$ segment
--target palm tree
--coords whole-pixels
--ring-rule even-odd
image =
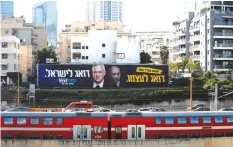
[[[168,64],[168,60],[169,54],[168,46],[161,46],[160,49],[160,57],[163,65],[164,64]]]

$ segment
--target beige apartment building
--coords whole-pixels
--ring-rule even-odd
[[[69,25],[66,25],[64,30],[59,34],[59,38],[58,47],[59,45],[57,52],[58,61],[63,64],[67,63],[71,63],[71,37],[84,36],[88,36],[88,31],[91,30],[117,30],[118,34],[118,36],[128,36],[132,34],[123,32],[123,26],[121,22],[74,22]]]

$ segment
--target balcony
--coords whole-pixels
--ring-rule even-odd
[[[215,65],[214,67],[214,71],[229,71],[230,69],[225,66],[221,65]]]
[[[186,34],[186,32],[184,31],[180,31],[176,33],[176,36],[185,36]]]
[[[179,48],[178,51],[178,53],[183,54],[181,53],[186,53],[186,48]]]
[[[220,32],[216,32],[213,37],[214,38],[224,38],[225,40],[225,38],[229,39],[233,39],[233,33],[226,33]]]
[[[200,51],[200,47],[202,46],[199,45],[194,45],[192,49],[192,51]],[[190,49],[191,49],[191,48],[190,47]]]
[[[186,44],[186,40],[184,39],[180,39],[182,40],[177,40],[176,43],[177,47],[178,45],[182,45]]]
[[[200,55],[194,55],[193,58],[194,61],[199,61],[200,59]]]
[[[215,49],[220,49],[224,50],[229,49],[227,50],[231,49],[230,50],[232,49],[233,51],[233,43],[215,43],[214,48]]]
[[[32,39],[38,39],[38,35],[34,33],[32,35]]]
[[[215,22],[214,24],[214,28],[233,28],[233,22]]]
[[[196,26],[191,26],[190,28],[190,32],[193,32],[200,31],[200,25],[194,25]]]
[[[212,59],[215,60],[233,60],[233,55],[219,54],[215,54],[214,58]]]
[[[218,14],[222,14],[222,17],[227,18],[233,18],[233,12],[231,11],[213,11]]]
[[[190,39],[191,42],[200,41],[200,35],[193,35],[195,36],[191,36]]]

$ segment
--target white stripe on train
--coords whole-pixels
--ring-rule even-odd
[[[214,129],[233,129],[233,126],[200,126],[196,127],[146,127],[146,130],[150,131],[155,130],[197,130]],[[2,131],[73,131],[73,128],[27,128],[21,127],[23,128],[17,127],[3,127],[1,128],[0,129]],[[122,130],[123,131],[127,131],[128,129],[127,127],[123,127]],[[104,127],[104,131],[108,131],[108,130],[107,126],[105,129]],[[111,131],[115,131],[115,128],[111,128]],[[93,128],[92,129],[93,131]]]

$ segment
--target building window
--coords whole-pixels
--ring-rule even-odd
[[[125,54],[123,53],[117,53],[116,56],[116,58],[120,59],[124,59],[125,58]]]
[[[26,118],[17,118],[17,124],[26,124]]]
[[[81,42],[74,42],[73,45],[73,49],[81,49]]]
[[[17,70],[17,66],[18,65],[14,64],[14,70]]]
[[[207,23],[211,22],[210,21],[209,17],[207,20]]]
[[[208,29],[208,35],[210,33],[210,29]]]
[[[8,54],[4,54],[4,52],[2,55],[2,59],[7,59],[8,58]]]
[[[86,46],[86,49],[88,49],[88,46]]]
[[[5,30],[5,34],[8,34],[8,30]]]
[[[209,66],[209,62],[208,60],[208,64]]]
[[[208,56],[210,52],[210,51],[209,49],[208,52]]]
[[[95,24],[92,24],[92,27],[95,27]]]
[[[166,117],[168,118],[165,118],[165,124],[174,124],[174,118],[170,117]]]
[[[211,118],[209,117],[203,117],[203,123],[211,123]]]
[[[86,56],[86,60],[88,60],[88,56]]]
[[[73,53],[73,59],[81,59],[81,53]]]
[[[3,64],[2,66],[2,70],[7,70],[8,69],[8,65],[7,64]]]
[[[2,48],[7,48],[8,47],[8,43],[6,42],[2,42]]]
[[[102,43],[102,47],[105,47],[105,43]]]
[[[43,121],[45,125],[49,125],[53,124],[53,118],[44,118]]]
[[[102,58],[105,58],[105,54],[102,54]]]
[[[178,124],[186,124],[186,118],[184,117],[180,117],[182,118],[178,118]]]
[[[30,120],[30,124],[39,124],[39,118],[31,118]]]
[[[70,45],[69,44],[68,49],[70,49]]]
[[[4,118],[4,124],[13,124],[13,118]]]
[[[57,125],[61,125],[63,123],[63,119],[61,118],[56,118],[56,123]]]
[[[208,45],[210,43],[209,39],[208,41]]]
[[[85,46],[82,46],[82,49],[85,49]]]

